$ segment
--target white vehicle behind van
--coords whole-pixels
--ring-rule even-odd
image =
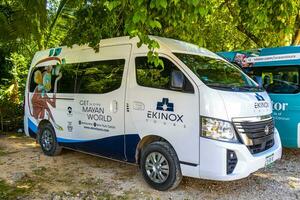
[[[147,59],[148,47],[137,47],[138,38],[123,37],[101,40],[99,52],[95,52],[91,47],[83,46],[63,47],[37,52],[33,59],[27,80],[24,123],[26,134],[38,140],[44,153],[50,156],[58,155],[62,148],[66,148],[114,159],[138,164],[147,183],[157,190],[165,190],[174,188],[180,183],[182,176],[225,181],[243,178],[281,158],[281,142],[271,116],[272,111],[270,98],[264,90],[240,70],[212,52],[189,43],[165,38],[149,36],[159,43],[160,47],[157,51],[164,65],[155,68]]]

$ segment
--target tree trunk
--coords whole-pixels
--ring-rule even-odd
[[[229,12],[233,18],[237,21],[237,25],[236,26],[237,30],[244,34],[244,35],[252,41],[259,47],[263,47],[265,46],[264,42],[260,40],[260,38],[255,35],[251,32],[252,31],[245,28],[247,27],[244,26],[240,17],[234,10],[235,10],[231,5],[231,0],[225,0],[225,2],[224,2]]]
[[[295,27],[295,32],[292,39],[292,45],[300,45],[300,12],[299,10],[297,17],[296,16]]]
[[[53,30],[58,21],[59,18],[63,12],[64,8],[67,4],[69,0],[61,0],[55,15],[55,17],[52,22],[49,28],[48,33],[46,37],[44,47],[47,48],[48,46],[49,41],[51,37],[52,33]]]
[[[300,29],[297,30],[292,42],[292,45],[300,45]]]
[[[0,112],[0,117],[1,129],[2,133],[4,131],[3,118],[1,111]]]

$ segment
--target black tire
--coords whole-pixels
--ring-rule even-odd
[[[44,125],[39,129],[39,135],[38,140],[42,150],[45,155],[50,156],[56,156],[60,154],[62,150],[62,147],[58,144],[54,128],[53,127],[50,123],[48,123]],[[47,139],[45,138],[48,138],[48,142],[46,141]]]
[[[182,179],[182,175],[179,161],[177,155],[175,151],[170,144],[160,141],[155,142],[151,143],[144,148],[141,153],[140,166],[141,171],[146,182],[153,188],[157,190],[163,191],[175,189],[178,186]],[[149,164],[149,160],[151,164],[151,156],[153,159],[153,155],[157,157],[161,155],[167,160],[167,164],[164,160],[165,167],[168,163],[169,172],[168,175],[161,173],[164,173],[162,169],[161,165],[153,167]],[[151,176],[151,174],[158,174],[158,170],[162,176],[161,180],[151,180],[153,179],[157,179],[158,175]],[[164,182],[157,182],[162,181]],[[154,162],[157,163],[159,162]]]

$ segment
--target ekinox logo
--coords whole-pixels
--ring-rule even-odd
[[[156,107],[156,111],[148,111],[147,114],[147,118],[152,119],[165,120],[173,122],[183,122],[182,117],[183,119],[183,115],[181,115],[174,113],[174,104],[170,102],[168,98],[163,98],[161,102],[159,100],[157,103]]]
[[[169,99],[168,98],[164,98],[163,97],[162,102],[157,102],[157,105],[156,110],[168,111],[172,111],[173,113],[174,109],[174,104],[169,102]]]
[[[264,97],[261,95],[257,93],[255,93],[255,97],[256,97],[258,101],[265,101]]]
[[[259,102],[255,102],[254,105],[255,108],[265,108],[269,107],[269,103],[265,101],[264,97],[261,95],[257,93],[255,93],[255,96],[258,101]]]

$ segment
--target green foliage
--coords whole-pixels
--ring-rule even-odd
[[[61,0],[50,0],[46,1],[28,0],[24,1],[16,0],[0,0],[0,25],[1,29],[0,34],[0,114],[0,129],[9,124],[16,129],[22,116],[22,102],[24,98],[24,94],[26,79],[30,62],[35,52],[51,46],[59,46],[65,37],[71,22],[75,19],[73,15],[76,5],[79,1]]]
[[[188,41],[206,47],[215,51],[248,48],[285,45],[292,42],[292,37],[297,29],[295,29],[296,17],[299,12],[300,4],[299,0],[274,0],[268,1],[258,0],[225,0],[221,1],[213,0],[209,1],[189,0],[156,0],[148,1],[144,0],[130,1],[121,0],[105,1],[100,1],[94,2],[83,2],[78,10],[75,14],[77,20],[71,28],[66,42],[70,45],[74,43],[84,44],[88,44],[98,49],[97,45],[100,39],[114,37],[122,35],[138,36],[143,44],[148,45],[150,50],[153,51],[152,42],[146,35],[159,35]]]
[[[13,129],[13,128],[17,128],[22,117],[23,110],[22,105],[19,101],[19,99],[14,96],[13,93],[14,89],[14,85],[11,85],[8,89],[3,86],[0,86],[0,130],[4,131],[3,130],[5,126],[6,128],[4,129],[9,130],[8,126]]]
[[[7,59],[11,64],[7,76],[11,78],[7,80],[3,80],[4,83],[0,85],[0,130],[4,129],[3,127],[7,125],[7,123],[13,124],[13,128],[17,127],[21,118],[22,112],[23,114],[22,107],[22,103],[24,96],[23,96],[25,88],[26,79],[28,71],[28,61],[23,55],[16,53],[12,53],[9,59]]]
[[[0,22],[1,28],[0,37],[0,41],[6,41],[4,42],[19,40],[27,40],[33,37],[39,43],[36,45],[40,46],[43,45],[38,41],[41,41],[42,33],[46,29],[47,25],[46,1],[30,0],[23,1],[15,0],[11,0],[9,1],[1,1],[0,8]]]
[[[295,25],[295,18],[299,12],[300,6],[300,1],[298,0],[293,1],[277,0],[264,1],[262,0],[250,0],[244,1],[240,0],[236,1],[232,0],[226,0],[225,4],[230,13],[234,18],[234,22],[237,28],[240,32],[244,34],[248,37],[259,47],[276,46],[280,46],[288,44],[291,44],[292,35],[295,33],[294,27]]]
[[[21,96],[20,102],[21,101],[23,100],[23,95],[22,93],[24,92],[26,83],[26,79],[28,72],[28,68],[30,61],[26,57],[21,54],[15,52],[11,54],[10,59],[12,68],[10,72],[13,77],[12,81],[13,83],[11,84],[15,84],[18,87],[17,90],[18,95]]]

